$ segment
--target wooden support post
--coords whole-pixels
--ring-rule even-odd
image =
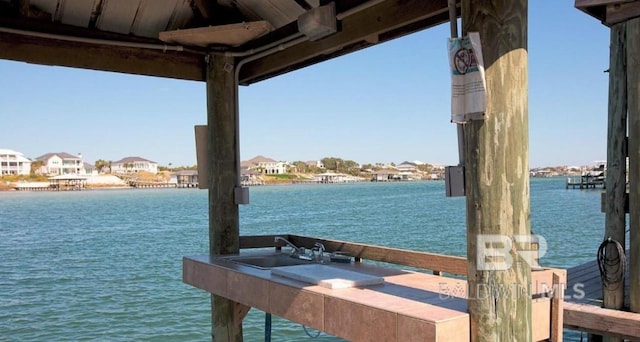
[[[209,193],[209,228],[210,254],[230,254],[239,252],[239,209],[234,197],[237,180],[239,174],[237,149],[236,128],[238,124],[236,116],[236,98],[237,86],[234,75],[234,58],[222,55],[213,54],[208,56],[206,80],[207,86],[208,161]],[[212,340],[217,341],[242,341],[242,326],[243,310],[238,310],[239,304],[222,297],[212,295],[211,303],[212,307]]]
[[[630,308],[632,312],[640,313],[640,45],[640,17],[627,21],[626,32],[627,91],[628,100],[629,150],[629,210],[630,244],[629,248],[630,260],[629,259]]]
[[[482,121],[471,121],[464,125],[468,276],[469,292],[468,306],[470,315],[472,341],[532,341],[531,267],[515,249],[523,247],[514,238],[530,237],[530,220],[528,130],[527,12],[528,0],[500,0],[490,1],[462,0],[462,23],[464,36],[471,32],[479,32],[486,71],[487,95],[486,119]],[[491,248],[481,241],[490,237],[504,238],[500,252],[505,252],[506,270],[479,267],[479,263],[492,261],[483,250]]]
[[[563,318],[564,288],[566,284],[566,277],[562,278],[557,272],[554,272],[552,278],[553,290],[554,290],[552,299],[551,314],[551,342],[561,342],[563,339]]]
[[[626,149],[625,142],[627,127],[626,85],[626,72],[624,64],[625,54],[625,23],[612,25],[611,32],[609,82],[609,97],[608,116],[607,161],[605,216],[605,228],[604,239],[610,238],[620,243],[624,252],[625,240],[625,213],[626,171]],[[603,285],[603,307],[610,309],[622,309],[624,304],[624,290],[623,277],[619,282]],[[604,250],[608,258],[615,258],[618,252],[616,245],[609,243]],[[614,276],[619,270],[620,264],[605,265],[604,271]],[[619,338],[604,336],[604,341],[622,341]]]

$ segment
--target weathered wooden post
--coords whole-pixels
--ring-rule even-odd
[[[626,179],[626,148],[625,143],[627,131],[626,81],[625,54],[625,45],[626,25],[624,22],[611,26],[609,82],[608,128],[607,141],[607,168],[605,198],[605,228],[604,239],[610,238],[620,244],[624,254],[625,239],[625,205]],[[624,304],[624,296],[623,271],[621,277],[616,276],[620,271],[620,263],[609,264],[605,263],[604,270],[611,281],[603,284],[603,307],[611,309],[622,309]],[[625,255],[618,255],[616,243],[608,243],[605,248],[607,259],[623,258]],[[604,337],[606,341],[620,341],[620,338]]]
[[[486,71],[487,97],[486,119],[482,121],[471,121],[464,125],[465,147],[465,172],[467,231],[467,243],[469,298],[468,302],[471,319],[471,340],[490,341],[532,341],[531,267],[515,250],[523,245],[516,243],[515,238],[530,237],[530,218],[528,133],[527,0],[498,0],[490,1],[462,0],[462,23],[464,35],[476,31],[480,34]],[[486,236],[501,237],[512,243],[513,248],[509,248],[504,261],[513,260],[506,270],[490,269],[478,266],[487,255],[482,253],[487,247],[481,240]]]
[[[630,300],[630,309],[634,312],[640,312],[640,45],[640,18],[628,20],[626,28],[626,46],[628,113],[629,135],[629,208],[630,244],[629,248],[630,260],[629,266]]]
[[[236,98],[237,86],[234,75],[234,58],[216,54],[207,55],[207,73],[206,77],[207,87],[208,160],[209,194],[209,226],[210,254],[230,254],[239,252],[239,209],[235,201],[235,190],[239,172],[238,165],[236,130],[238,124],[236,114]],[[212,294],[211,302],[212,310],[212,340],[217,341],[242,341],[242,320],[246,312],[240,304]]]

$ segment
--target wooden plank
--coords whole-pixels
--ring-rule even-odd
[[[631,312],[640,312],[640,58],[640,19],[636,18],[627,22],[626,27],[627,32],[626,41],[627,84],[629,136],[629,213],[630,240],[629,253],[629,299]]]
[[[472,340],[509,341],[530,341],[532,337],[532,304],[529,297],[515,293],[504,295],[502,289],[526,288],[531,282],[531,267],[512,247],[508,252],[512,262],[505,270],[484,269],[479,267],[479,260],[486,256],[479,248],[485,244],[477,239],[494,234],[514,242],[515,235],[530,235],[529,186],[528,120],[527,83],[527,0],[497,1],[463,0],[461,6],[463,35],[479,31],[486,73],[487,95],[486,119],[467,122],[464,126],[464,146],[467,234],[468,282],[470,291],[469,308]]]
[[[563,338],[563,314],[564,292],[564,287],[567,282],[561,278],[563,277],[559,274],[554,272],[553,275],[553,281],[554,289],[556,289],[560,292],[554,293],[551,302],[551,334],[551,341],[556,342],[561,342]]]
[[[259,236],[240,236],[240,249],[259,248],[272,247],[276,246],[275,245],[274,239],[276,235],[263,235]],[[282,237],[288,238],[288,236],[284,236]],[[281,234],[277,236],[282,236]]]
[[[544,341],[549,340],[551,329],[551,322],[550,318],[552,313],[552,302],[550,298],[541,298],[537,299],[532,299],[532,322],[533,326],[532,333],[532,337],[533,341]]]
[[[282,236],[298,246],[308,248],[312,248],[316,242],[322,242],[327,252],[342,251],[349,255],[370,260],[426,269],[438,271],[458,275],[466,275],[466,259],[462,257],[437,254],[425,252],[405,250],[394,248],[348,242],[337,240],[286,234],[280,234],[276,236]],[[240,236],[240,248],[262,248],[275,246],[274,239],[275,235],[263,235],[259,236]]]
[[[625,49],[626,28],[624,23],[614,25],[611,29],[609,84],[608,127],[607,144],[606,206],[605,217],[605,228],[604,239],[611,239],[617,241],[624,249],[625,243],[625,212],[624,207],[626,187],[626,140],[627,122],[626,87]],[[605,308],[614,309],[622,309],[624,304],[624,286],[621,278],[619,282],[603,286],[603,304]],[[606,256],[614,256],[618,253],[615,244],[606,244],[605,250]],[[605,272],[613,276],[619,271],[619,265],[607,265],[605,267]],[[608,337],[604,339],[612,342],[620,339]]]
[[[635,2],[622,3],[624,4],[608,5],[606,8],[606,24],[611,25],[618,23],[640,16],[640,1],[633,1]]]
[[[251,22],[223,25],[186,29],[182,29],[171,31],[159,32],[159,39],[167,43],[193,46],[206,47],[210,45],[223,45],[236,47],[244,44],[271,31],[273,28],[267,21],[256,21]]]
[[[203,81],[205,72],[204,56],[198,53],[173,51],[167,51],[126,47],[122,47],[74,42],[62,40],[48,39],[0,32],[0,59],[13,60],[37,64],[52,65],[144,75],[189,80]]]
[[[209,251],[211,255],[226,254],[235,254],[239,252],[239,210],[234,197],[237,177],[240,171],[237,167],[237,161],[239,157],[236,152],[236,128],[238,124],[236,114],[236,100],[237,85],[235,81],[233,70],[229,71],[228,65],[234,66],[234,58],[217,55],[209,55],[207,67],[207,119],[208,137],[209,203]],[[212,310],[212,337],[214,341],[242,341],[242,310],[238,310],[238,304],[226,298],[212,294],[211,302]]]
[[[467,263],[465,258],[424,252],[410,251],[394,248],[377,246],[333,240],[323,239],[318,238],[289,235],[290,241],[298,246],[308,248],[312,248],[315,242],[322,242],[328,252],[338,251],[342,251],[352,256],[365,259],[421,268],[426,269],[440,271],[457,275],[466,275],[466,270]]]
[[[338,33],[317,41],[301,43],[284,51],[275,53],[248,63],[242,69],[240,73],[240,83],[244,84],[276,75],[287,70],[295,69],[300,64],[308,65],[310,60],[318,61],[327,59],[327,56],[346,47],[350,49],[352,45],[356,45],[371,36],[399,29],[412,23],[431,18],[439,18],[435,22],[424,21],[420,28],[424,28],[444,22],[448,19],[448,7],[447,0],[426,1],[422,0],[387,0],[344,18],[341,22],[341,29]]]
[[[581,9],[589,7],[599,6],[603,6],[616,4],[620,4],[622,3],[636,1],[634,0],[575,0],[575,7]]]
[[[580,304],[564,302],[564,327],[567,328],[620,338],[635,340],[640,339],[640,314],[603,308],[593,305]]]

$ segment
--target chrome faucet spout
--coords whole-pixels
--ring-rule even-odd
[[[317,248],[318,253],[316,256],[316,261],[323,263],[324,261],[323,256],[325,251],[325,247],[322,243],[318,242],[317,241],[314,245],[314,250],[316,250]]]
[[[276,236],[274,239],[274,242],[283,241],[285,244],[293,249],[292,254],[295,254],[293,253],[300,255],[304,254],[303,250],[292,243],[286,239],[280,236]]]

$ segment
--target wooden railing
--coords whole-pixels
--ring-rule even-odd
[[[453,256],[379,246],[312,237],[285,234],[272,235],[240,236],[240,249],[274,247],[283,247],[281,242],[275,243],[274,238],[279,235],[299,247],[312,248],[316,242],[322,243],[325,247],[326,252],[332,253],[338,251],[343,252],[353,257],[357,258],[431,270],[435,273],[440,273],[442,272],[457,275],[466,276],[467,272],[467,260],[462,257]]]

